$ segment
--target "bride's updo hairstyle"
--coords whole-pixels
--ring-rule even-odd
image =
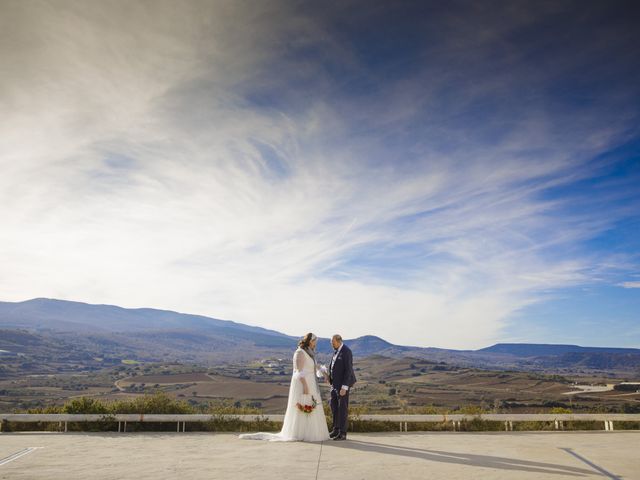
[[[308,349],[311,341],[312,341],[317,338],[313,333],[309,332],[299,341],[298,346],[304,349]]]

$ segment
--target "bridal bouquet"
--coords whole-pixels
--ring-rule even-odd
[[[304,404],[300,403],[297,403],[297,407],[301,412],[309,414],[310,413],[317,407],[318,403],[314,396],[310,396],[311,397],[310,399],[310,403],[307,403],[309,400],[307,399]],[[303,397],[309,397],[309,395],[303,395]]]
[[[326,375],[328,375],[328,370],[327,366],[323,364],[324,365],[320,365],[316,370],[316,375],[318,378],[322,378]]]

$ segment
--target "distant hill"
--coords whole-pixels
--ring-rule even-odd
[[[279,332],[225,320],[221,320],[209,317],[148,308],[130,309],[108,305],[95,305],[78,302],[38,298],[22,302],[0,302],[0,328],[25,328],[40,331],[52,331],[63,333],[104,335],[109,334],[128,334],[132,337],[138,337],[161,333],[166,338],[172,337],[184,339],[188,332],[196,332],[202,339],[207,338],[212,341],[219,340],[224,343],[252,343],[258,346],[273,347],[290,346],[294,338]]]
[[[153,344],[157,344],[163,352],[177,349],[194,352],[205,350],[230,353],[234,357],[238,348],[281,349],[289,351],[296,346],[298,338],[275,331],[220,319],[169,311],[146,308],[130,309],[108,305],[97,305],[52,299],[39,298],[22,302],[0,302],[0,329],[28,329],[40,334],[75,335],[83,337],[91,343],[100,344],[106,347],[115,343],[121,346],[132,347],[136,345],[150,352],[154,351]],[[383,353],[389,355],[400,354],[412,348],[394,345],[376,336],[368,335],[354,339],[345,340],[356,355],[367,356],[376,353]],[[319,338],[318,352],[328,354],[332,352],[329,338]]]
[[[504,354],[513,355],[519,357],[557,356],[570,353],[623,354],[640,354],[640,349],[626,348],[585,347],[574,345],[548,344],[531,344],[509,343],[500,343],[495,345],[478,350],[478,352]]]
[[[350,341],[349,345],[354,354],[363,353],[370,354],[392,348],[397,347],[379,337],[370,335],[366,335]]]
[[[282,333],[258,327],[250,326],[236,322],[197,315],[180,313],[172,311],[144,308],[129,309],[116,306],[88,304],[80,302],[40,298],[21,302],[0,302],[0,320],[3,325],[13,324],[22,327],[51,328],[62,329],[70,327],[96,331],[144,331],[162,329],[196,329],[214,331],[221,329],[230,329],[254,333],[285,337]]]
[[[541,364],[551,368],[581,368],[606,371],[609,370],[631,370],[640,368],[640,353],[619,353],[597,352],[570,352],[559,356],[554,356],[538,357]]]
[[[116,364],[125,359],[139,361],[173,361],[212,364],[239,362],[274,356],[285,358],[295,349],[298,338],[267,329],[209,317],[148,308],[130,309],[108,305],[95,305],[78,302],[39,298],[23,302],[0,302],[0,357],[13,359],[13,369],[20,372],[45,366],[60,370],[72,365],[75,370],[85,366],[96,368],[108,364]],[[380,355],[388,357],[408,357],[469,367],[518,370],[595,369],[635,371],[640,368],[640,349],[587,347],[570,345],[518,344],[504,343],[474,351],[453,350],[395,345],[377,336],[367,335],[358,338],[345,340],[358,358]],[[332,351],[329,339],[321,338],[317,345],[322,362]]]

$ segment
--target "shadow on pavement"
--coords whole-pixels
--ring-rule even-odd
[[[415,458],[428,461],[506,470],[515,470],[545,474],[562,475],[578,477],[599,475],[592,470],[564,465],[551,463],[524,460],[512,458],[433,450],[421,449],[383,444],[354,440],[349,440],[345,442],[329,442],[325,446],[334,446],[338,448],[351,449],[369,453],[374,453]]]

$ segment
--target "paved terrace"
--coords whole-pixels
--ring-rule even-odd
[[[351,479],[526,479],[640,479],[640,431],[597,431],[593,432],[395,433],[352,434],[346,442],[300,443],[277,443],[237,439],[237,434],[225,433],[4,433],[0,435],[0,479],[48,480],[151,479],[177,478],[186,479],[286,479],[307,480],[344,478]]]

